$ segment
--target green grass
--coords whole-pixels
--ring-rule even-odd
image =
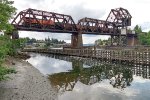
[[[18,72],[13,68],[0,67],[0,81],[5,80],[10,77],[5,76],[7,75],[5,74],[16,73]]]

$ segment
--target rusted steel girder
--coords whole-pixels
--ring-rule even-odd
[[[111,9],[111,10],[106,20],[108,22],[109,22],[113,23],[114,27],[122,27],[131,26],[131,19],[132,17],[128,10],[120,7],[120,8],[115,9]]]
[[[90,18],[84,17],[86,18],[83,18],[79,20],[77,26],[78,30],[83,32],[83,34],[90,34],[105,35],[110,35],[114,34],[115,35],[119,35],[120,31],[121,30],[118,30],[114,27],[112,26],[114,26],[112,22],[108,22],[103,20],[101,20]]]
[[[126,27],[131,25],[131,19],[132,17],[128,11],[129,10],[127,10],[123,8],[112,9],[109,14],[106,20],[101,20],[97,19],[89,18],[86,17],[79,20],[77,24],[76,24],[70,15],[58,14],[59,13],[50,12],[39,10],[29,8],[29,9],[22,11],[15,17],[11,24],[14,25],[15,29],[19,30],[30,31],[48,32],[65,33],[71,33],[72,35],[72,39],[71,41],[72,47],[82,47],[82,34],[87,34],[102,35],[106,35],[115,36],[119,39],[117,40],[121,40],[121,36],[125,36],[129,33],[130,34],[127,30],[127,32],[122,31],[125,33],[128,33],[126,34],[121,34],[121,28],[126,28]]]
[[[123,27],[130,26],[131,24],[131,19],[132,17],[128,11],[129,10],[127,10],[123,8],[112,9],[109,15],[106,20],[100,20],[86,17],[79,20],[77,24],[75,24],[75,23],[71,16],[52,12],[48,12],[29,8],[29,9],[22,11],[16,16],[12,22],[16,29],[20,30],[31,31],[49,32],[66,33],[80,33],[81,30],[83,34],[88,34],[107,35],[117,35],[121,33],[120,29],[118,28]]]
[[[32,31],[49,32],[67,33],[76,33],[77,31],[77,29],[74,21],[71,16],[62,14],[60,14],[52,12],[48,12],[40,10],[32,9],[29,8],[29,9],[22,11],[15,17],[11,24],[13,24],[15,28],[19,30]]]

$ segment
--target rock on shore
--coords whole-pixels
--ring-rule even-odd
[[[35,68],[27,62],[26,61],[13,59],[13,62],[14,64],[10,66],[16,68],[17,74],[13,74],[7,75],[11,78],[5,81],[1,81],[0,84],[0,100],[57,100],[57,94],[55,90],[55,89],[52,88],[50,84],[50,81]]]

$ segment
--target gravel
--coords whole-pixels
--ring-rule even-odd
[[[1,81],[0,84],[0,100],[58,100],[57,91],[53,88],[52,87],[49,80],[35,68],[27,62],[22,60],[17,59],[13,59],[13,63],[15,64],[10,66],[15,68],[17,72],[16,74],[11,74],[7,76],[11,77],[5,81]]]

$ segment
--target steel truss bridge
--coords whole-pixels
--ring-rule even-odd
[[[135,42],[136,35],[134,34],[132,34],[132,32],[128,30],[127,29],[128,26],[131,26],[131,19],[132,17],[127,9],[122,8],[112,9],[111,10],[106,20],[101,20],[97,19],[89,18],[86,17],[79,20],[77,24],[70,15],[61,14],[39,10],[29,8],[18,13],[16,17],[13,20],[11,24],[15,27],[15,30],[26,31],[30,31],[47,32],[51,32],[63,34],[64,33],[71,33],[71,47],[74,48],[81,48],[83,44],[82,39],[82,34],[104,35],[108,35],[111,36],[111,44],[116,43],[119,45],[123,44],[122,41],[123,38],[126,38],[126,44],[129,45],[134,45],[136,41]],[[16,33],[14,30],[12,37],[13,38],[19,38],[19,35],[16,35]]]

